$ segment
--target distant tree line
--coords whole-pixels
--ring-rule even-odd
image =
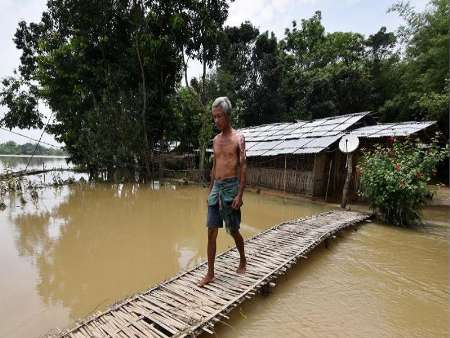
[[[45,147],[41,145],[36,146],[36,144],[30,143],[18,144],[13,141],[9,141],[5,143],[0,143],[0,154],[5,155],[42,155],[59,156],[63,156],[68,155],[61,149],[54,149]]]
[[[396,32],[388,32],[384,26],[368,37],[352,32],[327,32],[322,24],[320,12],[287,28],[283,38],[278,40],[273,33],[260,31],[247,21],[236,27],[223,27],[228,14],[228,1],[210,0],[110,0],[85,2],[80,0],[50,0],[40,22],[32,23],[21,22],[14,37],[17,48],[23,52],[17,75],[3,79],[3,87],[0,91],[0,102],[9,110],[0,122],[1,126],[26,128],[43,126],[42,116],[37,109],[37,102],[43,100],[54,113],[55,122],[47,127],[58,141],[64,143],[72,161],[89,169],[92,174],[104,169],[140,167],[144,176],[150,177],[159,152],[167,150],[170,141],[180,141],[179,151],[200,150],[200,169],[204,163],[204,154],[213,133],[209,104],[216,96],[229,96],[234,106],[234,123],[239,127],[266,123],[310,119],[370,110],[379,113],[381,121],[436,120],[448,140],[448,2],[444,0],[431,0],[424,12],[417,12],[406,2],[399,2],[389,9],[402,17],[406,23]],[[188,60],[199,60],[204,67],[201,76],[188,81],[186,71]]]

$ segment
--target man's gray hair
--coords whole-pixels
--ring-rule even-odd
[[[220,106],[225,114],[229,116],[231,116],[232,105],[228,97],[219,97],[217,98],[216,98],[212,105],[212,107],[213,109]]]

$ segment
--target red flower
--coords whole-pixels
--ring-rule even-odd
[[[395,170],[398,171],[400,171],[401,167],[400,164],[396,164],[395,166]]]
[[[395,140],[395,137],[390,136],[388,137],[387,138],[388,143],[392,143],[391,144],[395,142],[396,138]]]

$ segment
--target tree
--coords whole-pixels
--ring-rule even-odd
[[[207,131],[212,130],[208,125],[211,124],[210,110],[207,104],[211,98],[207,97],[206,85],[207,81],[207,68],[211,68],[217,57],[218,51],[219,40],[221,36],[223,26],[228,14],[228,3],[224,0],[201,0],[193,2],[192,20],[190,22],[190,37],[186,43],[186,54],[194,59],[196,59],[202,63],[203,70],[199,89],[199,93],[204,109],[204,113],[201,119],[201,129],[204,136],[200,138],[200,157],[199,168],[202,173],[204,169],[207,142],[213,134]]]
[[[191,1],[126,1],[110,0],[95,2],[53,0],[48,2],[48,7],[39,23],[20,23],[14,39],[17,46],[22,52],[18,78],[3,81],[2,103],[10,107],[2,123],[12,126],[29,126],[42,125],[41,117],[37,112],[37,102],[42,99],[55,114],[56,122],[48,128],[60,142],[64,142],[73,162],[87,166],[93,175],[100,169],[110,171],[118,167],[145,166],[147,177],[149,173],[148,154],[160,148],[173,120],[174,112],[171,108],[171,98],[179,81],[182,62],[181,51],[187,40],[190,16],[194,5]],[[22,90],[25,86],[29,91]]]
[[[381,109],[384,120],[427,119],[437,120],[442,131],[448,136],[448,117],[449,113],[448,106],[449,52],[448,27],[448,1],[442,0],[432,0],[426,10],[422,12],[416,12],[408,2],[400,2],[394,5],[390,10],[398,13],[405,21],[405,25],[400,28],[398,33],[405,45],[405,56],[398,68],[399,87],[394,97],[386,101]]]
[[[192,152],[199,147],[199,131],[201,130],[202,122],[201,121],[204,109],[199,96],[196,91],[186,87],[182,87],[178,91],[174,99],[174,104],[177,118],[171,139],[179,141],[180,143],[178,150],[184,152]]]
[[[292,30],[287,28],[284,41],[279,44],[283,51],[282,57],[283,71],[282,94],[284,98],[287,114],[291,119],[296,118],[305,119],[318,118],[361,111],[370,107],[370,103],[367,99],[371,90],[370,81],[364,62],[366,56],[364,38],[361,34],[349,32],[340,32],[326,33],[321,21],[321,12],[316,12],[310,19],[302,20],[300,29],[294,20]]]
[[[250,73],[250,92],[247,96],[246,109],[243,115],[243,119],[246,125],[253,125],[278,122],[282,119],[282,114],[284,110],[283,102],[280,90],[282,75],[282,70],[279,55],[279,48],[277,40],[273,33],[264,32],[257,37],[252,54],[251,60],[252,70]]]
[[[367,54],[366,59],[366,64],[372,88],[371,94],[369,98],[371,103],[370,109],[376,111],[388,100],[393,98],[397,91],[399,85],[398,72],[399,54],[393,50],[396,46],[397,39],[394,33],[390,32],[386,32],[386,27],[381,27],[378,32],[368,37],[365,42]]]
[[[322,61],[319,56],[320,49],[325,40],[325,29],[321,22],[321,11],[316,11],[314,15],[308,19],[302,19],[300,27],[297,27],[297,22],[293,20],[292,29],[286,28],[284,40],[280,42],[280,47],[283,52],[281,56],[281,60],[283,67],[282,94],[284,98],[286,112],[284,113],[291,119],[306,119],[311,118],[311,113],[307,111],[306,103],[309,91],[310,93],[309,83],[315,68],[323,66]]]
[[[251,94],[251,76],[254,72],[254,66],[252,62],[252,55],[256,39],[259,35],[259,30],[247,21],[236,27],[226,27],[220,40],[218,57],[215,77],[218,89],[222,96],[228,96],[233,104],[233,114],[234,120],[233,122],[235,126],[243,126],[245,122],[243,120],[243,114],[249,111],[248,99]]]

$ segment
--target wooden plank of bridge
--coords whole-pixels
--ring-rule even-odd
[[[284,273],[301,258],[305,258],[310,251],[325,240],[344,228],[349,227],[369,218],[368,214],[338,210],[323,213],[306,218],[293,220],[279,224],[261,233],[246,241],[245,245],[248,266],[246,274],[242,275],[234,272],[239,260],[239,252],[234,248],[224,252],[216,257],[216,279],[212,283],[201,288],[196,283],[205,274],[207,267],[206,262],[176,276],[141,294],[136,295],[115,305],[108,310],[83,321],[72,329],[61,331],[49,336],[68,337],[155,337],[159,338],[195,336],[203,331],[211,333],[215,323],[227,318],[226,314],[243,301],[252,297],[264,286],[273,285],[272,281]]]

